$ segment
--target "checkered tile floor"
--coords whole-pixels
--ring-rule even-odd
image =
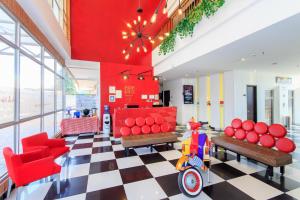
[[[175,143],[174,148],[167,150],[164,145],[156,146],[151,154],[150,148],[138,148],[134,150],[130,150],[130,156],[126,158],[120,140],[116,140],[112,137],[102,135],[84,134],[75,137],[66,137],[67,143],[72,149],[68,159],[65,163],[64,168],[69,164],[69,172],[66,178],[66,169],[62,169],[61,193],[56,195],[55,183],[50,182],[42,183],[34,183],[27,186],[22,194],[22,199],[32,199],[36,200],[40,199],[89,200],[116,200],[120,199],[124,200],[157,199],[188,199],[180,191],[177,184],[178,171],[176,171],[175,167],[177,160],[181,155],[181,142]],[[294,163],[286,167],[286,174],[282,177],[279,173],[279,169],[275,169],[275,173],[273,179],[269,180],[265,178],[266,167],[242,157],[241,162],[237,163],[235,154],[229,152],[227,158],[225,159],[222,151],[218,151],[212,161],[210,183],[207,182],[207,174],[203,173],[203,178],[205,182],[203,192],[196,199],[228,199],[232,200],[239,199],[300,199],[300,162],[299,151],[294,154]],[[299,149],[300,137],[294,135],[294,139],[297,143]],[[218,135],[218,133],[209,131],[208,136]]]

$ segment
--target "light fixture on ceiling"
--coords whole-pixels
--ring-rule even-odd
[[[133,20],[133,23],[126,23],[126,25],[129,30],[130,31],[122,31],[122,38],[125,40],[131,40],[129,46],[122,50],[122,54],[124,55],[125,61],[129,59],[133,49],[136,49],[136,53],[140,53],[142,49],[144,53],[148,52],[147,46],[146,48],[148,42],[152,44],[156,43],[155,42],[150,35],[151,33],[148,32],[147,27],[148,29],[148,24],[146,20],[142,20],[141,16],[143,12],[143,8],[141,6],[141,0],[139,0],[139,6],[137,9],[138,16],[137,19]],[[155,23],[156,20],[158,16],[158,12],[159,8],[162,3],[163,0],[160,0],[158,7],[155,10],[154,14],[150,20],[151,24]]]
[[[138,80],[144,80],[145,79],[143,75],[139,75],[138,78]]]
[[[125,74],[123,74],[123,80],[128,80],[129,79],[129,75]]]
[[[163,14],[167,14],[167,10],[168,4],[167,5],[168,1],[169,0],[166,0],[165,6],[164,6],[163,10]]]
[[[243,56],[241,59],[242,62],[246,61],[246,60]]]
[[[183,13],[181,5],[181,1],[179,0],[177,1],[179,1],[178,14],[180,15],[184,14]]]
[[[159,79],[159,77],[157,76],[153,76],[153,80],[156,81],[160,80]]]

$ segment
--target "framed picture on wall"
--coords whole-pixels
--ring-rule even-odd
[[[183,92],[184,104],[191,104],[195,103],[192,101],[194,100],[193,97],[193,85],[183,85]]]

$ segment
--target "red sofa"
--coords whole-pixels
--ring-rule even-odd
[[[175,131],[176,127],[176,117],[177,111],[176,107],[158,107],[156,108],[134,108],[126,109],[128,108],[120,109],[115,109],[113,116],[113,132],[115,139],[123,136],[121,135],[131,135],[146,134],[150,134],[164,132],[171,132]]]

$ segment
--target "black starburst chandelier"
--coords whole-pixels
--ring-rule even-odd
[[[160,1],[152,16],[149,23],[148,24],[147,20],[142,20],[141,14],[143,13],[143,9],[141,6],[141,0],[139,0],[139,6],[137,9],[137,19],[134,19],[131,24],[130,22],[126,23],[127,31],[122,31],[122,37],[124,40],[128,40],[129,42],[126,48],[122,50],[122,54],[124,55],[125,60],[128,60],[133,51],[135,51],[139,54],[142,50],[145,53],[149,52],[146,46],[147,42],[148,43],[154,44],[155,42],[153,37],[149,31],[149,27],[156,22],[156,21],[158,17],[160,7],[165,0],[160,0]],[[166,3],[163,9],[163,14],[167,14],[167,0],[166,1]]]

